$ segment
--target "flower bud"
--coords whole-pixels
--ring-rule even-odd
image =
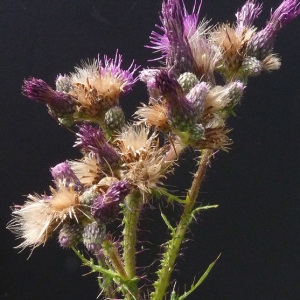
[[[191,89],[192,88],[198,83],[198,79],[195,74],[194,74],[190,72],[186,72],[182,74],[181,74],[177,80],[180,85],[181,86],[184,93],[188,93]]]
[[[197,141],[201,139],[204,135],[205,130],[202,124],[195,124],[191,129],[189,133],[190,137],[190,140],[193,141]]]
[[[231,82],[233,83],[228,84],[229,94],[230,102],[228,105],[232,107],[236,105],[240,100],[243,94],[245,86],[244,86],[242,82],[238,81]]]
[[[92,205],[93,201],[98,195],[98,194],[95,190],[93,186],[92,187],[84,191],[84,193],[79,197],[80,204],[90,207]]]
[[[61,229],[60,230],[58,238],[58,241],[61,247],[66,248],[68,248],[79,243],[81,239],[82,235],[82,228],[76,223],[64,223]]]
[[[242,63],[242,73],[248,77],[249,76],[257,76],[261,73],[262,69],[262,62],[257,59],[254,57],[249,56],[244,59]]]
[[[104,121],[107,129],[112,132],[120,130],[124,125],[125,123],[125,116],[123,111],[121,107],[117,106],[115,106],[111,108],[105,113],[105,116]]]
[[[94,254],[97,254],[101,249],[101,245],[105,237],[106,231],[106,227],[104,223],[92,222],[85,226],[83,230],[82,239],[83,237],[83,242],[88,251],[89,251]]]

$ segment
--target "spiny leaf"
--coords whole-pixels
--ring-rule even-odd
[[[166,216],[161,212],[161,216],[169,230],[171,231],[171,235],[173,235],[175,232],[175,228],[172,227],[168,220]]]
[[[197,284],[192,284],[189,290],[179,297],[174,299],[182,300],[188,297],[192,292],[196,290],[196,288],[200,286],[206,278],[217,261],[221,255],[221,252],[216,259],[211,263],[203,274],[200,278],[196,283]]]
[[[203,210],[207,210],[213,208],[217,208],[220,206],[217,204],[213,205],[200,206],[194,209],[191,213],[193,216],[199,212],[199,211]]]
[[[152,191],[152,195],[157,198],[161,198],[161,196],[165,196],[166,197],[168,201],[173,202],[177,202],[183,204],[187,203],[185,202],[187,201],[179,198],[179,197],[168,192],[165,188],[160,187],[155,190]]]
[[[115,272],[111,270],[106,269],[99,265],[95,265],[93,261],[93,259],[89,260],[82,255],[79,250],[74,247],[72,247],[72,249],[81,260],[83,263],[85,265],[91,268],[93,272],[99,272],[113,278],[117,278],[121,277]]]

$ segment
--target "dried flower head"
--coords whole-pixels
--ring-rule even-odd
[[[219,63],[222,57],[221,53],[219,48],[215,47],[215,46],[207,37],[209,31],[212,28],[208,26],[208,22],[204,21],[199,24],[199,25],[193,36],[189,39],[189,43],[191,50],[194,62],[194,74],[200,79],[214,84],[215,80],[213,73],[216,67]]]
[[[278,70],[279,69],[281,65],[281,61],[279,57],[275,54],[270,54],[263,59],[262,64],[262,69],[268,72],[270,72],[274,70]]]
[[[123,161],[124,161],[126,169],[124,173],[124,176],[133,186],[138,188],[143,193],[149,192],[153,188],[154,188],[161,183],[161,179],[163,179],[167,173],[171,171],[172,162],[164,160],[168,148],[164,146],[160,148],[158,138],[155,132],[150,135],[148,127],[142,126],[128,126],[116,137],[116,143]]]
[[[22,239],[23,241],[17,248],[25,249],[27,246],[33,249],[45,243],[51,235],[64,221],[71,220],[75,220],[78,222],[79,217],[85,215],[80,208],[79,199],[77,192],[71,188],[62,187],[58,190],[52,189],[52,196],[28,195],[27,200],[23,206],[16,206],[14,209],[12,214],[13,218],[8,224],[7,228],[16,234],[18,238]]]
[[[238,81],[234,81],[224,86],[216,86],[210,90],[206,98],[205,105],[205,113],[213,113],[227,108],[231,109],[238,103],[242,96],[245,87],[242,82]]]
[[[84,186],[89,187],[98,182],[103,174],[100,165],[100,163],[97,156],[96,155],[92,153],[88,153],[88,154],[84,156],[81,160],[71,161],[68,162],[71,168],[76,176]]]
[[[120,154],[123,160],[127,163],[129,163],[144,159],[152,149],[158,149],[158,140],[156,135],[154,132],[149,138],[149,129],[145,126],[136,126],[132,125],[130,126],[126,126],[119,135],[115,139]]]
[[[210,34],[210,38],[212,42],[219,48],[222,55],[221,63],[218,67],[223,74],[229,79],[235,76],[242,64],[244,58],[246,54],[246,50],[247,44],[255,32],[255,28],[246,28],[240,32],[235,29],[227,24],[219,24]]]
[[[205,132],[202,138],[197,141],[193,145],[195,149],[207,149],[222,150],[226,151],[228,150],[228,146],[232,144],[232,141],[228,138],[227,134],[230,130],[226,129],[226,127],[218,124],[218,126],[216,127],[211,127],[213,128],[207,127],[205,128]],[[210,123],[215,126],[214,122]],[[208,126],[210,125],[209,123]]]
[[[160,101],[162,100],[158,100],[150,99],[149,104],[150,105],[142,104],[143,106],[138,108],[134,115],[136,115],[138,119],[137,124],[144,124],[149,127],[153,126],[157,130],[161,131],[162,132],[169,132],[171,129],[168,123],[166,104],[166,100]]]

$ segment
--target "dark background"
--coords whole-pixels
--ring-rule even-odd
[[[20,204],[26,199],[22,196],[34,192],[43,193],[51,183],[49,168],[62,161],[81,157],[78,150],[73,148],[74,137],[72,133],[59,126],[48,114],[44,106],[30,101],[20,94],[23,79],[32,76],[41,78],[53,86],[57,73],[68,73],[83,59],[97,57],[98,53],[113,56],[117,47],[123,55],[125,68],[135,59],[141,66],[146,66],[148,58],[156,57],[144,45],[149,43],[148,37],[158,19],[158,14],[161,4],[159,0],[88,0],[17,1],[1,0],[0,5],[0,91],[1,95],[0,114],[0,178],[1,232],[0,299],[44,300],[57,299],[95,299],[98,293],[94,275],[81,276],[87,273],[73,253],[59,248],[55,239],[35,251],[28,261],[29,250],[17,254],[15,237],[4,228],[10,219],[10,207],[13,203]],[[178,286],[185,281],[189,286],[195,276],[199,277],[221,251],[222,256],[205,282],[189,299],[300,299],[299,219],[300,213],[300,162],[299,157],[300,137],[300,75],[300,17],[280,33],[274,48],[282,58],[282,68],[270,75],[266,74],[250,80],[241,106],[237,108],[237,117],[230,119],[230,126],[235,129],[229,135],[235,141],[229,153],[218,153],[213,161],[202,190],[200,201],[211,204],[218,203],[220,207],[202,214],[197,224],[192,225],[189,238],[179,262],[176,277],[179,281]],[[235,12],[245,2],[227,0],[219,1],[203,0],[202,15],[214,21],[233,22]],[[194,170],[193,153],[186,153],[181,160],[183,166],[175,175],[171,183],[173,188],[183,191],[188,187],[189,172]],[[120,101],[128,116],[132,115],[136,106],[142,101],[147,102],[146,89],[139,82],[133,93]],[[168,233],[161,221],[154,222],[156,210],[145,210],[143,214],[153,234],[158,233],[158,240]],[[279,1],[265,1],[263,13],[256,25],[263,26],[271,8],[277,6]],[[149,252],[144,255],[145,264],[149,264]],[[188,8],[194,4],[192,0],[186,1]],[[148,237],[141,233],[140,240]]]

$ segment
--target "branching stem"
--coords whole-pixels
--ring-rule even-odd
[[[183,240],[188,227],[192,220],[193,216],[192,212],[200,189],[201,184],[203,180],[212,154],[212,150],[203,150],[200,160],[198,169],[194,177],[194,179],[190,189],[188,192],[186,202],[184,206],[184,210],[179,222],[174,233],[171,239],[166,246],[166,250],[161,260],[161,268],[158,272],[158,278],[154,285],[155,289],[151,296],[151,300],[160,300],[164,298],[169,284],[171,275],[174,269],[175,261],[179,254],[181,244]]]

